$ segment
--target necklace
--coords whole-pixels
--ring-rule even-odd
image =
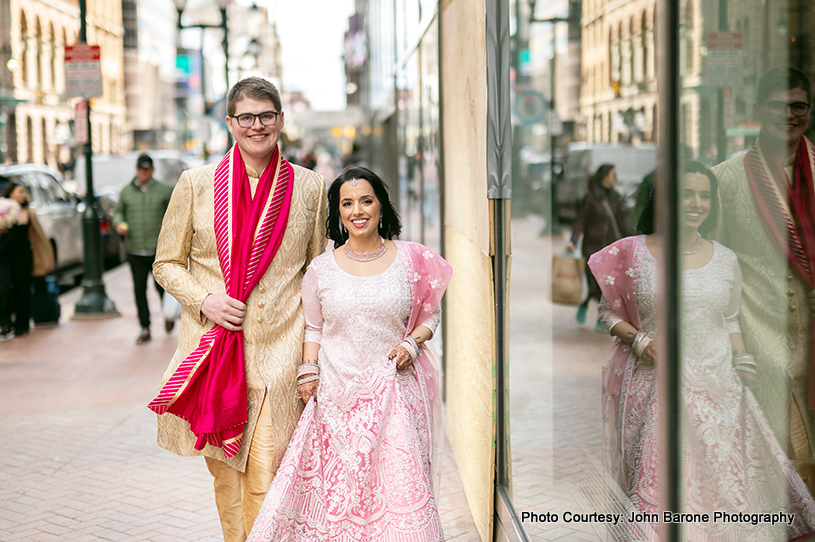
[[[346,256],[352,260],[360,262],[368,262],[379,258],[384,255],[387,250],[387,246],[380,237],[381,242],[380,246],[371,251],[365,252],[358,252],[350,248],[347,242],[343,245],[342,249]]]
[[[696,242],[692,245],[688,247],[682,246],[682,255],[691,255],[696,253],[700,251],[703,246],[703,238],[697,233],[697,238]]]

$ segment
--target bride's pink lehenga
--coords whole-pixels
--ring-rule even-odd
[[[419,324],[434,330],[439,322],[439,302],[450,276],[450,266],[435,253],[415,243],[397,242],[398,252],[394,262],[383,274],[361,278],[342,271],[330,250],[313,261],[303,280],[303,303],[306,321],[305,341],[320,343],[319,361],[321,378],[317,398],[308,402],[249,537],[248,541],[302,542],[443,542],[443,533],[433,492],[433,471],[441,443],[433,431],[439,427],[438,373],[425,351],[412,368],[399,372],[387,355]]]
[[[744,541],[767,542],[794,539],[815,531],[815,502],[780,446],[751,392],[745,389],[731,362],[730,333],[740,332],[738,318],[741,287],[738,263],[733,252],[715,242],[712,260],[701,268],[683,271],[682,368],[682,411],[681,428],[682,509],[673,512],[710,514],[711,522],[683,523],[683,541]],[[659,505],[656,368],[643,366],[617,338],[603,366],[603,413],[605,468],[625,494],[630,511],[662,514]],[[657,264],[645,245],[645,235],[623,239],[599,251],[588,262],[603,291],[600,313],[607,330],[620,321],[627,321],[658,341],[659,334],[656,328]],[[792,525],[743,522],[729,523],[712,521],[715,511],[752,514],[784,512],[795,515]],[[646,523],[627,524],[617,534],[620,540],[657,540],[658,525]]]

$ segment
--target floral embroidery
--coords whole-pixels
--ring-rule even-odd
[[[622,306],[622,300],[620,299],[615,299],[612,304],[615,309],[620,309]]]
[[[434,279],[430,284],[430,285],[433,289],[437,289],[441,287],[442,285],[441,281],[437,279]]]
[[[610,276],[607,276],[604,282],[605,285],[614,285],[615,281],[615,279],[614,277],[609,275]]]
[[[609,254],[613,255],[617,255],[619,252],[619,248],[617,247],[611,247],[609,250]]]
[[[427,312],[431,311],[433,307],[432,306],[430,303],[424,303],[422,307],[424,311],[428,311]]]
[[[431,251],[427,250],[421,255],[426,259],[430,259],[434,257],[433,253]]]
[[[632,268],[628,268],[630,269],[626,270],[625,275],[629,277],[633,277],[635,273],[634,269]]]
[[[409,278],[411,282],[415,283],[421,280],[421,276],[418,272],[414,272],[409,274]]]

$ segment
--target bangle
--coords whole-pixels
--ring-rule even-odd
[[[298,387],[299,385],[320,379],[319,375],[315,374],[312,375],[301,379],[300,378],[297,382]]]
[[[416,340],[409,334],[406,338],[405,340],[409,342],[413,347],[415,351],[417,357],[420,350],[419,345],[418,345]]]
[[[637,357],[640,357],[652,340],[649,336],[644,336],[638,346],[638,350],[634,352]]]
[[[755,357],[748,353],[740,353],[742,354],[737,354],[733,355],[731,359],[734,364],[737,363],[737,360],[742,359],[747,359],[752,360],[752,362],[753,363],[755,363]],[[751,362],[747,362],[746,362],[747,363],[752,363]],[[740,363],[745,363],[743,362]]]
[[[411,344],[406,340],[399,346],[402,346],[408,353],[413,363],[416,359],[417,355],[417,353],[414,349],[412,344]]]
[[[319,367],[317,364],[303,363],[298,367],[297,372],[298,377],[304,374],[319,374]]]
[[[756,368],[747,364],[740,364],[735,366],[735,370],[745,372],[756,375],[757,373]]]
[[[631,345],[631,351],[635,353],[636,354],[637,349],[641,341],[645,336],[644,332],[640,331],[638,331]]]

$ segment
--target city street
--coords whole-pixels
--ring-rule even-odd
[[[63,315],[60,327],[34,330],[29,336],[0,344],[0,420],[6,434],[0,455],[0,482],[6,494],[0,516],[0,541],[126,540],[135,541],[216,541],[221,539],[210,478],[202,458],[180,458],[155,445],[155,416],[145,406],[152,398],[176,343],[177,330],[168,336],[163,332],[157,293],[149,289],[153,318],[153,341],[139,347],[133,343],[138,331],[129,270],[125,264],[105,274],[106,289],[123,317],[96,321],[70,321],[79,288],[61,296]],[[599,412],[600,366],[610,339],[593,330],[594,304],[583,329],[574,322],[574,308],[549,303],[550,251],[566,244],[561,238],[541,237],[539,219],[513,220],[513,247],[511,325],[511,423],[515,504],[520,512],[557,513],[596,510],[601,496]],[[438,501],[447,541],[473,542],[478,539],[449,447]],[[560,523],[524,523],[533,540],[599,540],[603,534],[589,525]]]
[[[158,384],[175,347],[178,331],[165,335],[156,290],[148,290],[153,314],[153,341],[138,347],[134,343],[138,329],[129,269],[125,264],[105,274],[106,290],[123,316],[111,320],[75,321],[68,319],[81,292],[77,289],[61,296],[62,325],[49,329],[33,329],[30,335],[0,344],[0,425],[5,435],[0,446],[0,485],[4,492],[0,516],[0,540],[7,542],[66,541],[114,541],[153,542],[222,540],[212,487],[212,479],[202,458],[181,458],[156,446],[155,415],[145,407],[157,390]],[[439,507],[447,540],[458,542],[479,541],[448,446],[439,498]]]

